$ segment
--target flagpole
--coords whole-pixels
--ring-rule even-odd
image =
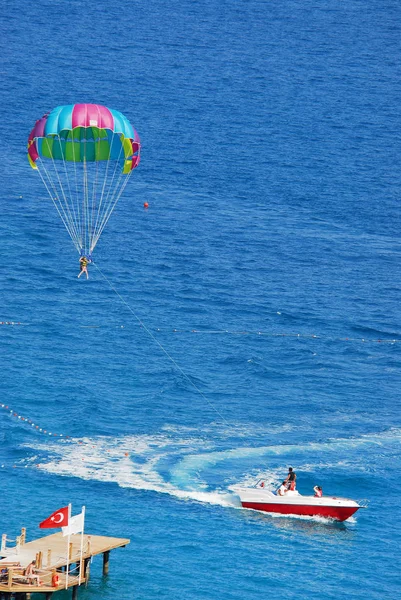
[[[65,589],[69,588],[68,587],[69,564],[69,558],[70,538],[70,534],[69,532],[67,539],[67,555],[66,574],[66,578]],[[69,524],[71,517],[71,510],[72,506],[70,503],[68,506],[68,524]]]
[[[83,547],[83,542],[84,528],[85,510],[85,506],[83,506],[82,509],[82,525],[81,538],[80,557],[79,579],[79,580],[78,584],[81,585],[82,571],[82,567]]]

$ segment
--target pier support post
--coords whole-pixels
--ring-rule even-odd
[[[51,600],[53,593],[54,592],[46,592],[46,597],[45,595],[46,600]]]
[[[12,586],[12,581],[13,571],[12,569],[8,569],[8,589],[11,590]],[[10,595],[9,597],[11,597],[11,592]]]
[[[110,551],[107,551],[103,553],[103,575],[107,575],[109,571],[109,561]]]
[[[84,575],[86,583],[87,584],[89,580],[90,574],[90,558],[86,558],[84,562]]]
[[[73,585],[72,592],[72,600],[77,600],[78,596],[78,585],[74,586]]]

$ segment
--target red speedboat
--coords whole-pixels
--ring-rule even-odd
[[[264,487],[263,482],[258,482],[254,488],[247,488],[237,487],[236,490],[240,498],[243,507],[260,511],[285,515],[316,516],[334,519],[340,521],[344,521],[353,515],[362,506],[353,500],[342,498],[325,496],[321,497],[309,496],[304,496],[295,491],[287,491],[283,496],[277,495]]]

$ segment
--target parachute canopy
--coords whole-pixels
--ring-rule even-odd
[[[32,167],[38,170],[45,186],[77,250],[86,256],[91,254],[126,185],[131,173],[139,164],[141,146],[139,136],[126,117],[120,112],[101,105],[89,104],[76,104],[57,107],[37,121],[28,138],[28,159]]]

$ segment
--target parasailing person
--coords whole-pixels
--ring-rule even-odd
[[[31,167],[38,172],[51,199],[81,258],[85,258],[87,262],[80,260],[81,271],[78,277],[84,273],[88,277],[87,266],[91,260],[92,253],[134,170],[139,165],[141,144],[138,134],[126,117],[119,111],[95,104],[70,104],[56,107],[37,121],[28,138],[28,159]]]
[[[80,268],[80,272],[77,277],[80,278],[80,277],[84,272],[86,275],[86,279],[88,279],[88,272],[87,265],[91,263],[92,261],[88,258],[85,256],[81,256],[80,261],[79,259]]]

